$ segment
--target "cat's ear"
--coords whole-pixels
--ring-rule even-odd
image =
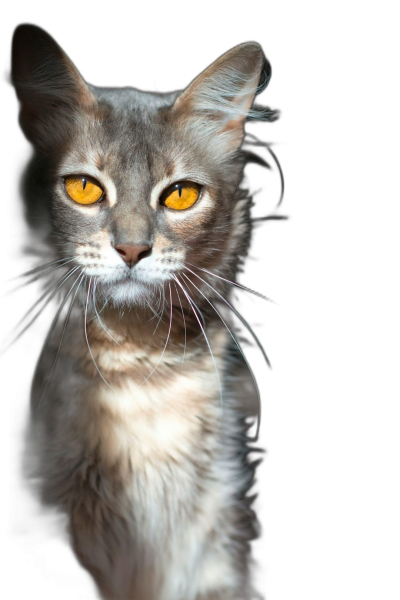
[[[63,139],[74,119],[78,110],[89,110],[96,105],[96,100],[78,71],[72,62],[51,36],[39,27],[27,24],[23,24],[17,27],[14,33],[12,45],[12,81],[21,104],[20,123],[23,130],[28,139],[36,146],[49,149]]]
[[[207,132],[219,136],[218,140],[223,143],[226,151],[236,151],[243,140],[245,120],[251,118],[260,118],[260,109],[256,107],[252,108],[255,95],[261,92],[268,84],[271,74],[271,69],[259,43],[249,42],[238,45],[220,57],[197,77],[183,92],[177,99],[172,110],[181,118],[203,130],[207,138]]]

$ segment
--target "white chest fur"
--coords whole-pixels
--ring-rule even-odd
[[[160,361],[160,351],[147,352],[133,345],[103,347],[92,334],[92,350],[103,375],[112,387],[108,387],[96,374],[92,359],[88,356],[75,362],[82,376],[75,384],[54,390],[54,397],[62,397],[62,411],[57,409],[53,414],[57,423],[57,455],[66,457],[66,449],[73,441],[70,460],[65,471],[70,479],[71,468],[78,464],[75,492],[79,507],[94,506],[90,513],[103,515],[98,525],[98,534],[103,535],[103,519],[114,519],[123,524],[120,531],[123,541],[115,540],[114,534],[104,542],[104,561],[108,560],[111,545],[115,544],[110,555],[123,566],[125,575],[117,574],[110,568],[109,577],[116,577],[115,586],[126,586],[120,598],[127,598],[132,568],[147,573],[158,591],[147,596],[150,600],[192,600],[219,585],[233,587],[237,585],[237,575],[229,549],[234,532],[235,498],[243,483],[237,448],[229,449],[229,440],[223,438],[222,432],[236,427],[231,409],[221,401],[218,378],[209,352],[199,353],[196,345],[191,353],[187,353],[182,368],[182,355],[173,348],[167,348]],[[215,360],[222,380],[225,335],[212,339]],[[98,540],[91,548],[88,538],[81,539],[81,545],[91,559],[99,550]],[[86,512],[76,522],[77,535],[81,537],[86,518]],[[88,469],[94,470],[94,477],[87,475]],[[145,380],[155,366],[155,372]],[[81,463],[85,472],[79,472]]]

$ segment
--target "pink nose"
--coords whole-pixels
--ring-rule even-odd
[[[149,255],[151,251],[151,247],[147,245],[141,244],[119,244],[115,246],[116,251],[120,254],[122,258],[129,267],[136,265],[141,259]]]

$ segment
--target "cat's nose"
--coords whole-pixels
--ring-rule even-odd
[[[114,246],[116,251],[120,254],[122,258],[129,267],[133,267],[135,265],[143,258],[150,255],[151,251],[151,246],[144,244],[119,244]]]

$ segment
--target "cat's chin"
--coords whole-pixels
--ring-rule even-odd
[[[145,307],[151,305],[155,306],[159,303],[160,295],[162,292],[160,287],[158,292],[158,286],[144,283],[136,280],[127,279],[125,280],[102,286],[101,292],[104,300],[117,307],[141,306]]]

